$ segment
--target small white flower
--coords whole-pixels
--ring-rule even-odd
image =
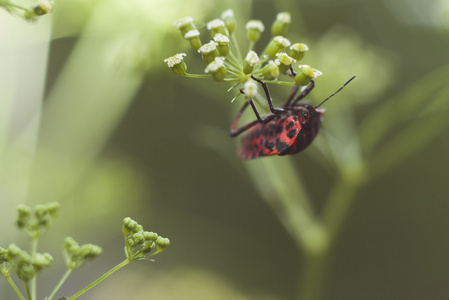
[[[187,17],[185,18],[184,18],[175,22],[174,21],[174,26],[178,28],[178,29],[183,26],[187,24],[193,23],[193,19],[194,20],[192,17]]]
[[[218,71],[218,69],[224,66],[224,62],[225,58],[223,57],[216,57],[212,62],[208,64],[205,70],[206,73],[212,72],[211,73]]]
[[[50,13],[52,10],[52,6],[50,2],[46,0],[41,0],[39,5],[41,9],[47,13]]]
[[[277,14],[276,20],[281,21],[283,23],[291,23],[291,18],[290,13],[286,12],[282,12]]]
[[[230,42],[229,38],[226,36],[222,34],[219,33],[214,36],[214,41],[218,43],[219,44],[226,44]]]
[[[183,61],[183,57],[187,55],[184,53],[179,53],[175,55],[166,59],[164,59],[164,63],[165,61],[170,68],[171,68],[178,64],[179,64]]]
[[[295,62],[297,61],[293,58],[289,56],[285,53],[283,52],[281,52],[276,54],[277,59],[276,60],[276,64],[279,65],[279,64],[290,65],[290,64]]]
[[[304,52],[309,50],[308,46],[305,44],[296,43],[290,46],[291,51],[292,50],[294,50],[298,52]]]
[[[274,41],[278,44],[283,45],[281,46],[286,47],[290,46],[291,42],[287,39],[281,36],[276,36],[274,39]]]
[[[229,10],[225,10],[221,15],[221,19],[226,19],[228,17],[234,18],[234,13],[232,9],[227,9]]]
[[[308,65],[298,65],[299,69],[305,74],[309,76],[309,77],[314,79],[322,75],[323,73],[320,71],[316,69],[312,68]]]
[[[256,52],[254,51],[249,51],[245,59],[245,60],[250,66],[254,66],[260,63],[260,60]]]
[[[254,81],[250,80],[249,80],[245,82],[243,86],[243,90],[245,94],[246,97],[250,98],[254,98],[258,94],[257,92],[258,86]]]
[[[321,71],[314,69],[313,70],[314,78],[316,78],[322,75],[323,73]]]
[[[200,53],[202,53],[207,54],[212,52],[216,50],[217,43],[213,41],[211,41],[208,43],[203,45],[198,51]]]
[[[223,27],[225,27],[225,24],[223,20],[217,19],[215,19],[207,23],[207,29],[210,30],[214,28]]]
[[[252,29],[256,29],[260,31],[261,32],[263,32],[265,28],[264,27],[263,23],[259,20],[251,20],[247,22],[246,27],[245,25],[246,30]]]
[[[200,33],[197,29],[193,29],[193,30],[188,31],[184,36],[185,39],[188,39],[199,36],[200,34]]]

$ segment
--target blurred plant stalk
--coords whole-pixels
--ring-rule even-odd
[[[398,165],[415,156],[427,145],[449,127],[449,119],[446,115],[449,111],[449,65],[446,65],[421,78],[401,93],[375,106],[360,126],[353,122],[354,117],[348,116],[341,117],[340,122],[344,123],[342,133],[347,143],[335,145],[335,139],[326,132],[319,133],[326,136],[325,142],[327,147],[318,150],[326,157],[325,162],[337,177],[320,214],[311,209],[312,197],[308,195],[304,184],[290,157],[262,159],[245,163],[255,187],[270,205],[301,250],[305,261],[301,281],[298,287],[298,300],[316,300],[324,298],[325,278],[333,246],[359,191],[368,183],[388,172]],[[347,153],[341,156],[339,150]]]

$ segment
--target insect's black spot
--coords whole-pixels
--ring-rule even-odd
[[[271,142],[266,141],[264,145],[266,149],[267,148],[270,152],[271,151],[273,150],[275,145],[273,144],[275,143]]]
[[[296,115],[293,119],[295,122],[299,120],[298,119]]]
[[[304,141],[304,130],[300,130],[296,138],[296,147],[297,151],[295,152],[298,152],[304,149],[305,148]]]
[[[264,156],[264,154],[263,150],[260,150],[258,154],[258,156]]]
[[[294,125],[294,122],[292,121],[290,122],[286,125],[285,130],[287,130],[287,131],[291,129]]]
[[[277,146],[279,152],[282,152],[288,149],[289,147],[289,145],[287,143],[283,142],[282,142],[278,144],[278,148]]]
[[[253,159],[257,157],[255,152],[253,152],[251,156],[251,159]]]
[[[263,145],[264,141],[264,139],[260,139],[260,140],[259,144],[262,145]]]
[[[291,138],[290,139],[294,137],[296,135],[297,131],[297,129],[293,129],[291,130],[287,133],[287,137]]]
[[[275,127],[275,130],[276,134],[280,134],[284,129],[282,125],[279,125]]]
[[[253,149],[258,150],[259,149],[259,145],[256,141],[254,144],[253,142]]]

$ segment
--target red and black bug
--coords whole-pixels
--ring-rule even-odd
[[[311,92],[315,85],[313,80],[296,96],[300,88],[296,85],[292,90],[286,102],[282,107],[274,108],[271,97],[266,83],[252,76],[252,79],[261,84],[266,95],[271,114],[261,117],[252,99],[246,102],[238,113],[230,129],[230,136],[234,137],[250,129],[250,130],[242,139],[241,146],[239,152],[239,157],[246,160],[264,156],[294,154],[303,150],[311,143],[317,134],[321,124],[321,117],[325,110],[318,108],[347,85],[355,76],[350,79],[334,93],[328,97],[318,105],[314,106],[307,104],[298,104],[299,101],[304,98]],[[257,119],[235,130],[235,128],[242,114],[248,106],[250,104],[257,118]]]

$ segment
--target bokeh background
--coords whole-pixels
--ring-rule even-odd
[[[358,78],[327,104],[323,130],[315,145],[293,157],[262,158],[279,166],[280,173],[287,165],[302,180],[297,184],[307,194],[315,211],[320,212],[338,176],[335,165],[353,162],[354,152],[338,155],[352,146],[343,139],[359,135],[362,146],[370,142],[371,127],[385,129],[375,148],[364,157],[375,167],[367,169],[369,179],[356,193],[333,245],[321,289],[323,299],[449,299],[449,251],[449,146],[447,114],[449,110],[449,3],[445,0],[338,0],[305,1],[117,0],[56,0],[53,13],[33,25],[0,10],[0,245],[6,247],[11,241],[26,249],[28,240],[14,227],[15,207],[22,202],[31,206],[59,200],[62,210],[53,228],[41,239],[39,250],[54,255],[54,266],[38,275],[39,295],[47,295],[65,271],[61,251],[63,237],[71,236],[81,243],[95,243],[103,248],[103,256],[75,272],[61,290],[60,296],[71,295],[123,260],[122,219],[129,216],[150,230],[171,239],[171,246],[152,262],[137,262],[116,273],[81,299],[299,299],[302,272],[305,266],[304,253],[286,229],[284,221],[269,202],[275,196],[265,193],[249,170],[261,162],[241,162],[236,155],[237,140],[228,138],[229,125],[244,99],[230,103],[235,94],[227,92],[228,85],[205,80],[176,77],[162,60],[179,52],[186,52],[189,71],[201,73],[205,66],[172,24],[180,18],[191,15],[206,37],[205,24],[230,7],[236,15],[239,39],[246,44],[244,25],[249,19],[262,19],[267,30],[261,44],[269,40],[269,27],[278,12],[289,11],[293,19],[287,38],[294,42],[306,42],[310,49],[303,61],[324,72],[310,98],[315,104],[332,93],[354,74]],[[334,164],[325,158],[329,139],[340,139],[340,147],[333,147],[334,156],[339,157]],[[271,91],[279,106],[286,97],[290,88],[274,86]],[[15,299],[12,290],[5,281],[0,281],[0,299]],[[278,179],[269,173],[260,175],[269,181]],[[28,6],[34,1],[21,1]]]

